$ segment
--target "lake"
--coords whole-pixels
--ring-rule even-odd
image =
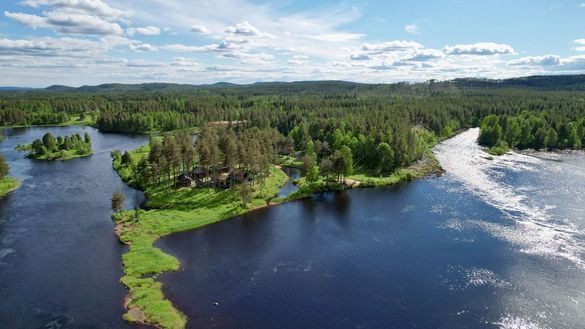
[[[6,157],[11,168],[11,175],[22,180],[22,186],[0,200],[0,328],[136,328],[127,324],[121,318],[124,311],[122,304],[127,289],[118,282],[122,274],[121,255],[125,249],[113,233],[113,224],[111,220],[110,199],[113,191],[122,190],[127,197],[126,208],[133,208],[142,203],[143,194],[126,186],[111,168],[110,152],[115,149],[133,149],[148,142],[147,137],[103,134],[92,128],[76,127],[55,127],[51,128],[31,128],[3,129],[6,140],[0,144],[1,153]],[[25,153],[13,150],[15,146],[22,143],[30,143],[48,131],[55,135],[68,135],[89,132],[93,141],[94,156],[66,161],[47,162],[25,159]]]
[[[189,328],[527,328],[579,328],[585,323],[585,220],[583,215],[585,172],[585,159],[580,155],[565,155],[552,161],[513,153],[490,161],[475,142],[479,130],[473,129],[438,146],[435,152],[447,172],[442,177],[422,180],[385,188],[352,190],[339,193],[324,193],[312,198],[264,209],[198,230],[171,235],[159,241],[157,245],[180,259],[183,265],[180,271],[162,275],[165,293],[190,319]]]
[[[322,193],[311,198],[266,208],[197,230],[175,234],[158,241],[156,245],[181,259],[182,269],[161,276],[166,296],[189,316],[188,328],[556,328],[579,328],[585,323],[585,222],[584,209],[585,157],[576,153],[557,155],[539,153],[529,156],[512,153],[490,161],[475,143],[478,130],[474,128],[438,146],[434,151],[446,170],[445,175],[384,188],[357,189],[338,193]],[[0,147],[12,168],[11,174],[23,180],[21,188],[0,200],[0,328],[137,328],[122,321],[125,288],[118,282],[122,274],[120,256],[125,250],[114,234],[109,201],[113,192],[121,189],[127,196],[126,209],[142,204],[143,194],[124,185],[111,168],[110,150],[131,149],[148,142],[146,137],[100,133],[89,127],[3,129],[6,139]],[[94,141],[94,156],[62,162],[41,162],[24,159],[24,154],[13,150],[15,146],[41,137],[47,130],[58,136],[88,131]],[[281,196],[296,189],[289,183]]]

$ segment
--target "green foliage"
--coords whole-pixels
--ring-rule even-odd
[[[2,197],[9,193],[10,191],[14,190],[20,186],[20,181],[17,179],[10,177],[5,177],[1,179],[0,180],[0,197]]]
[[[119,191],[115,191],[117,192],[114,192],[111,200],[111,209],[115,212],[119,212],[123,210],[124,200],[125,202],[125,197],[123,193]]]
[[[90,156],[93,152],[91,148],[91,140],[87,134],[85,140],[78,134],[63,137],[59,135],[57,138],[50,133],[46,133],[41,139],[34,140],[31,144],[25,145],[20,145],[15,149],[22,151],[30,151],[27,155],[27,157],[39,160],[67,160],[75,158]]]
[[[479,138],[479,143],[484,146],[491,147],[495,146],[501,139],[503,135],[502,128],[499,123],[499,118],[495,115],[489,115],[482,120],[481,126],[481,132]]]
[[[480,144],[490,147],[490,153],[495,155],[505,153],[509,148],[522,149],[578,149],[582,147],[585,136],[583,134],[585,117],[578,116],[574,113],[561,114],[557,111],[543,112],[537,113],[525,111],[518,115],[512,116],[508,116],[504,115],[500,116],[492,115],[488,116],[482,121],[480,138],[479,139]]]

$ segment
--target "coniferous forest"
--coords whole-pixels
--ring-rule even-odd
[[[314,149],[309,152],[318,165],[322,159],[330,159],[344,148],[345,154],[350,154],[355,166],[380,174],[405,166],[420,158],[425,149],[439,139],[447,137],[462,128],[477,126],[483,128],[479,143],[494,148],[576,149],[585,144],[584,122],[585,112],[585,99],[582,91],[584,76],[557,76],[505,80],[501,81],[464,79],[442,82],[430,82],[414,84],[371,85],[337,82],[264,83],[242,86],[213,85],[205,87],[157,84],[141,85],[105,85],[97,87],[68,88],[60,89],[55,87],[33,92],[0,94],[0,122],[5,126],[51,124],[67,122],[73,118],[80,120],[93,119],[96,127],[105,132],[137,133],[174,131],[203,126],[211,122],[237,122],[237,134],[249,128],[274,131],[268,134],[278,154],[291,154],[294,150],[306,153],[309,140]]]

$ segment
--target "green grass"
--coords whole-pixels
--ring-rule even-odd
[[[55,152],[51,152],[47,154],[39,155],[34,155],[33,153],[29,153],[27,156],[30,158],[38,160],[54,161],[57,160],[62,161],[91,156],[93,153],[93,151],[81,153],[81,154],[76,150],[64,150],[66,151]]]
[[[162,291],[162,284],[156,280],[156,275],[164,272],[178,270],[181,262],[154,246],[155,241],[163,236],[182,231],[191,230],[239,215],[261,206],[265,206],[278,192],[289,178],[281,169],[273,167],[264,182],[252,185],[252,203],[243,206],[239,194],[239,186],[225,190],[206,188],[191,188],[173,189],[167,186],[145,189],[149,198],[146,206],[147,210],[127,211],[113,215],[114,220],[117,224],[120,240],[129,246],[128,252],[123,255],[124,277],[120,280],[129,290],[127,307],[128,311],[124,317],[128,322],[144,322],[162,328],[184,328],[187,320],[186,316],[176,309],[170,301],[166,299]],[[114,167],[126,182],[134,182],[130,170],[122,166],[118,161],[114,161]],[[135,163],[148,154],[148,145],[130,152]]]
[[[0,179],[0,197],[4,197],[6,195],[11,191],[16,189],[20,186],[20,182],[18,179],[11,177],[5,177],[2,179]]]

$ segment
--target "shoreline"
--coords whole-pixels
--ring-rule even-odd
[[[127,313],[122,317],[129,322],[149,325],[159,328],[184,328],[188,318],[166,298],[162,291],[162,283],[156,280],[159,274],[179,270],[181,265],[179,260],[155,246],[157,239],[172,234],[196,229],[261,209],[311,197],[317,193],[350,189],[388,186],[411,180],[440,175],[444,172],[430,148],[421,159],[408,167],[397,170],[395,174],[385,177],[370,177],[364,174],[353,175],[346,178],[343,183],[333,184],[321,181],[305,185],[302,178],[298,180],[299,190],[284,198],[276,198],[277,193],[290,179],[282,170],[274,166],[266,180],[270,182],[268,191],[263,191],[261,186],[255,186],[255,198],[247,207],[242,206],[235,187],[229,190],[197,189],[166,189],[152,190],[144,209],[132,211],[127,210],[112,216],[115,226],[114,231],[122,244],[128,245],[128,251],[122,255],[124,274],[120,281],[128,288],[128,293],[124,300],[124,307]],[[126,173],[122,174],[124,168],[113,162],[113,167],[125,183],[134,186],[132,178]],[[132,151],[144,154],[144,146]]]
[[[1,198],[5,196],[11,192],[17,189],[21,186],[21,181],[18,179],[13,177],[7,176],[0,180],[0,198]]]

